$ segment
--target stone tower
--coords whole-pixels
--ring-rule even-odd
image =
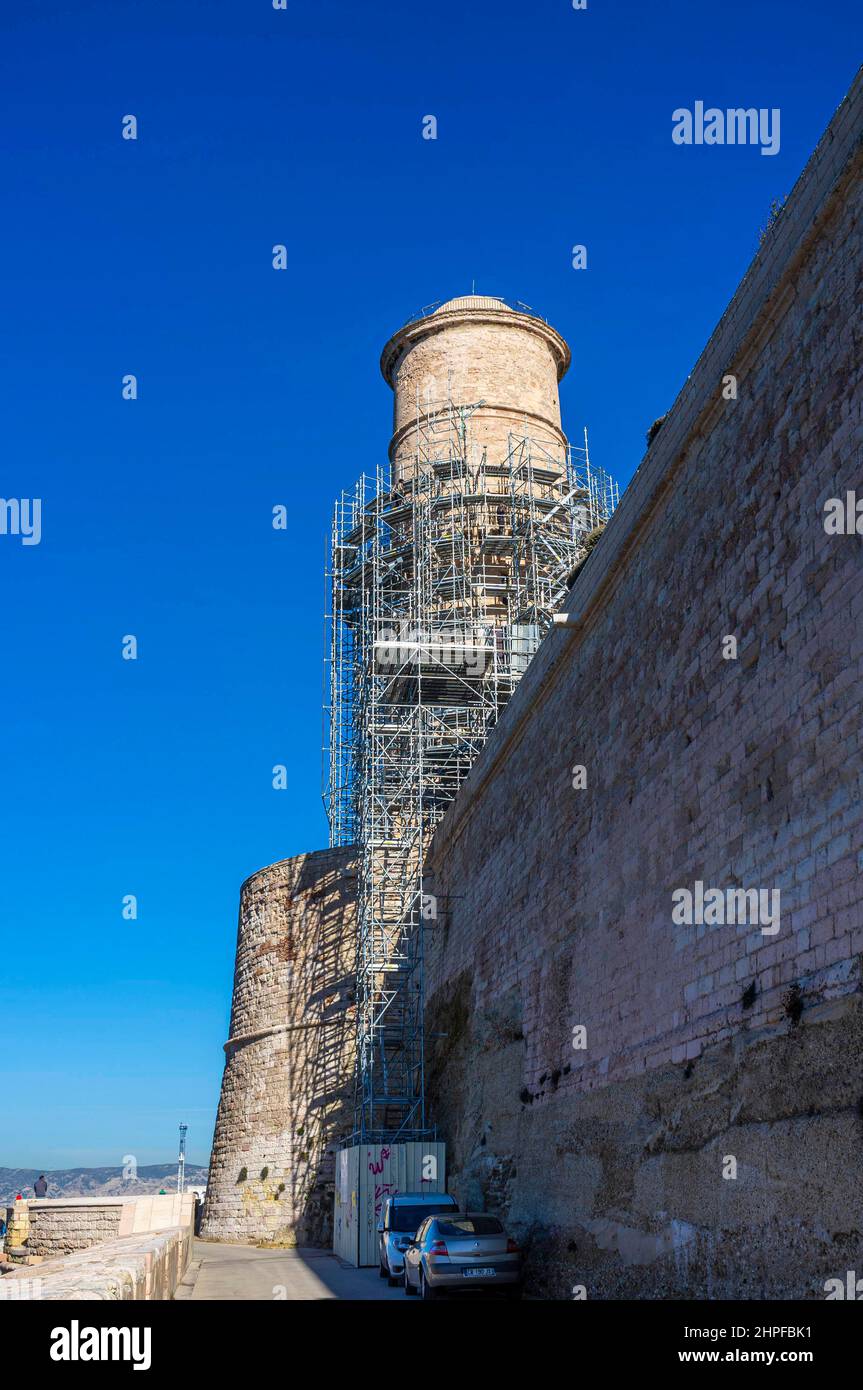
[[[562,336],[541,318],[509,307],[502,299],[471,294],[449,300],[427,316],[408,323],[391,337],[381,355],[381,371],[394,392],[394,422],[389,454],[393,467],[393,483],[400,483],[410,474],[417,451],[417,434],[426,415],[447,398],[481,405],[471,416],[471,445],[476,450],[485,450],[489,465],[499,465],[506,457],[511,435],[527,435],[546,446],[563,472],[566,439],[562,429],[558,385],[570,365],[571,353]]]
[[[353,992],[355,872],[351,850],[337,849],[299,855],[256,872],[241,887],[233,1002],[201,1234],[224,1240],[310,1244],[327,1244],[331,1233],[334,1144],[351,1128],[354,1064]]]
[[[356,844],[359,864],[357,920],[357,1046],[359,1079],[356,1130],[367,1142],[383,1142],[393,1131],[416,1140],[430,1132],[424,1101],[423,913],[437,910],[422,900],[422,868],[431,838],[525,671],[567,589],[567,580],[584,553],[587,536],[607,520],[614,490],[583,450],[571,450],[561,425],[559,383],[571,361],[566,341],[545,320],[499,298],[471,294],[450,300],[399,328],[382,351],[381,370],[395,396],[389,470],[381,468],[336,503],[331,554],[331,720],[329,806],[334,835]]]
[[[394,433],[373,501],[361,480],[355,496],[335,509],[332,558],[330,783],[327,804],[335,849],[285,860],[253,874],[241,890],[233,1003],[203,1222],[204,1237],[326,1244],[331,1220],[334,1145],[353,1132],[426,1130],[422,1115],[423,999],[415,926],[426,845],[534,652],[602,502],[574,470],[560,418],[558,384],[571,360],[566,342],[546,321],[495,298],[473,295],[454,299],[398,330],[384,348],[380,366],[394,393]],[[393,662],[379,640],[383,629],[417,623],[430,634],[420,649],[395,642]],[[356,1052],[387,1072],[385,1084],[361,1065],[361,1116],[354,1115]]]

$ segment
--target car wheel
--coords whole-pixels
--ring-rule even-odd
[[[388,1271],[382,1260],[379,1265],[379,1277],[382,1279],[388,1279]]]
[[[415,1296],[417,1291],[411,1284],[409,1281],[407,1269],[407,1265],[405,1265],[403,1280],[404,1293],[408,1296]]]
[[[393,1275],[388,1268],[386,1274],[387,1282],[389,1287],[395,1287],[398,1282],[397,1276]]]
[[[420,1290],[421,1296],[424,1301],[433,1300],[436,1296],[436,1291],[429,1285],[424,1272],[421,1267],[420,1272]]]

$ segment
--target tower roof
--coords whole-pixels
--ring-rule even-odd
[[[557,363],[558,380],[563,376],[570,364],[570,350],[564,339],[547,321],[519,302],[512,303],[501,297],[475,294],[469,294],[455,297],[434,307],[429,306],[409,321],[392,336],[386,344],[381,355],[381,371],[389,386],[393,385],[393,371],[403,351],[414,342],[459,322],[482,321],[485,316],[500,314],[503,319],[537,334],[548,342]]]
[[[486,296],[475,294],[471,294],[453,298],[441,304],[434,312],[441,313],[452,310],[471,309],[495,309],[505,311],[508,307],[503,299],[499,297]]]

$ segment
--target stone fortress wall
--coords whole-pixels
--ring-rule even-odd
[[[124,1205],[122,1199],[66,1201],[59,1202],[27,1201],[29,1224],[27,1244],[28,1254],[43,1257],[53,1257],[67,1254],[118,1238]]]
[[[435,836],[425,885],[439,900],[426,945],[429,1108],[448,1147],[449,1185],[465,1206],[499,1212],[524,1240],[530,1290],[544,1297],[824,1297],[824,1281],[863,1267],[861,959],[863,944],[860,704],[863,598],[860,537],[825,532],[824,501],[861,490],[860,162],[861,80],[856,81],[775,223],[565,603],[569,625],[550,632]],[[351,1128],[355,877],[349,850],[288,859],[253,876],[242,889],[233,1009],[203,1227],[212,1238],[328,1244],[333,1144]],[[552,328],[528,332],[521,316],[466,296],[393,336],[381,364],[396,397],[391,459],[407,471],[417,442],[416,389],[442,398],[462,370],[489,451],[525,424],[563,449],[556,388],[570,351]],[[714,889],[779,891],[779,922],[674,921],[674,893]],[[490,333],[515,332],[511,382],[490,354]]]
[[[856,490],[862,500],[860,238],[863,87],[857,79],[777,220],[566,601],[570,625],[551,631],[436,834],[426,887],[439,897],[439,916],[427,946],[427,1030],[438,1036],[428,1070],[431,1110],[448,1144],[450,1187],[466,1206],[500,1212],[526,1241],[531,1289],[551,1297],[824,1297],[824,1281],[863,1268],[861,956],[863,952],[863,733],[863,540],[824,530],[825,502]],[[779,925],[674,921],[675,890],[778,889]],[[736,377],[736,400],[722,393],[727,376]]]

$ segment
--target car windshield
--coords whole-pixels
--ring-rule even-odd
[[[446,1220],[441,1220],[436,1223],[437,1232],[440,1237],[461,1238],[473,1235],[482,1236],[503,1234],[504,1229],[500,1221],[491,1217],[477,1216]]]
[[[447,1211],[452,1209],[451,1204],[424,1204],[419,1206],[393,1205],[390,1210],[389,1217],[390,1228],[395,1231],[403,1233],[415,1233],[424,1219],[439,1212]]]

